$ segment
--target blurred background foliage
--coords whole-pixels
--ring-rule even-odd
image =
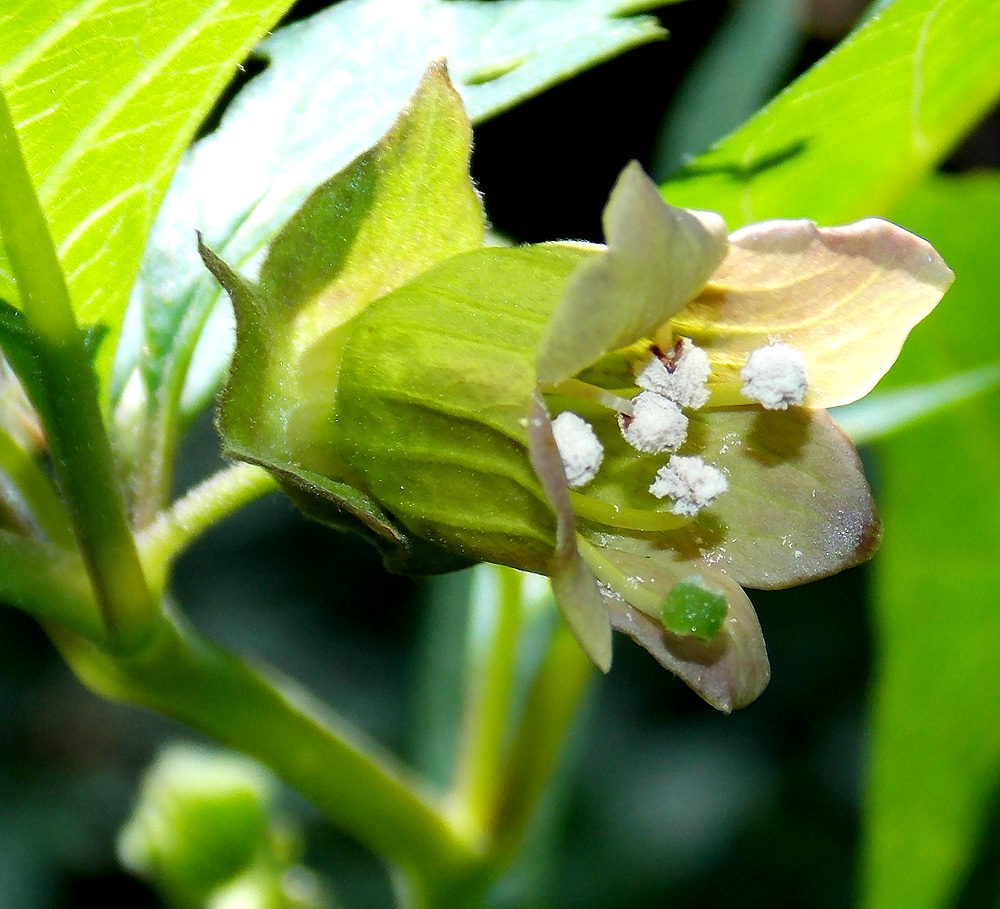
[[[995,391],[899,433],[863,454],[888,526],[885,548],[872,565],[795,591],[753,594],[772,660],[773,683],[758,703],[731,717],[716,715],[636,647],[618,640],[614,672],[592,688],[559,778],[518,864],[493,895],[497,907],[758,906],[995,907],[1000,904],[1000,805],[996,793],[1000,730],[1000,610],[997,596],[1000,450]],[[600,239],[599,213],[621,165],[634,156],[660,178],[734,127],[830,49],[854,23],[866,4],[831,0],[697,0],[658,11],[671,40],[642,46],[478,127],[473,168],[495,228],[519,240]],[[420,583],[386,574],[366,543],[303,520],[285,500],[271,496],[214,529],[181,560],[173,589],[204,632],[294,675],[352,721],[432,774],[440,773],[456,689],[468,578],[460,575]],[[190,734],[158,716],[98,700],[75,681],[32,618],[4,609],[0,622],[0,909],[85,906],[95,899],[155,908],[159,898],[116,864],[114,843],[144,769],[164,742]],[[992,310],[1000,280],[1000,179],[979,169],[1000,167],[1000,117],[993,113],[954,152],[943,170],[886,213],[934,242],[960,278],[938,312],[915,332],[887,386],[927,381],[997,361],[1000,342]],[[388,907],[392,897],[380,863],[331,829],[315,811],[286,791],[278,800],[305,831],[305,858],[347,907]],[[175,484],[180,491],[210,473],[220,461],[209,416],[186,439]],[[302,18],[326,4],[300,3],[291,18]]]

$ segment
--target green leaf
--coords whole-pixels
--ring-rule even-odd
[[[864,843],[863,905],[869,909],[935,909],[949,905],[970,864],[1000,770],[1000,662],[997,657],[1000,623],[996,592],[1000,586],[1000,418],[1000,394],[995,389],[881,442],[878,448],[883,479],[880,499],[886,526],[885,544],[876,563],[876,636],[880,646],[872,709],[872,740]],[[1000,285],[1000,260],[996,255],[996,237],[1000,235],[1000,174],[936,179],[919,189],[893,213],[900,222],[928,237],[960,276],[940,307],[914,332],[886,384],[903,388],[994,362],[1000,343],[1000,326],[995,317],[996,288]]]
[[[259,47],[270,66],[233,101],[218,131],[200,142],[179,171],[159,217],[135,295],[146,313],[147,328],[120,359],[116,386],[120,392],[142,349],[153,361],[148,375],[155,393],[165,383],[179,397],[192,347],[219,296],[216,288],[206,282],[192,242],[192,229],[201,228],[209,245],[238,270],[248,268],[313,188],[377,140],[402,108],[431,58],[446,56],[472,122],[481,122],[583,69],[665,34],[654,18],[634,14],[663,5],[655,0],[508,0],[486,3],[464,0],[349,0],[274,34]],[[186,395],[188,413],[203,406],[221,383],[231,347],[229,320],[220,316],[200,346]]]
[[[606,204],[602,220],[608,248],[606,253],[595,256],[573,275],[546,329],[536,358],[539,382],[555,384],[576,374],[611,350],[623,347],[651,334],[699,291],[726,255],[726,224],[710,213],[696,214],[664,205],[653,183],[636,161],[622,171]]]
[[[934,416],[955,405],[1000,386],[1000,363],[994,363],[945,377],[935,381],[918,383],[871,394],[852,404],[832,409],[830,413],[855,445],[864,445],[886,437],[918,421]]]
[[[793,63],[803,39],[801,7],[795,0],[744,0],[733,4],[708,45],[687,71],[661,127],[652,172],[655,178],[662,179],[694,155],[703,151],[747,119],[770,98]]]
[[[844,42],[736,132],[672,176],[664,186],[664,196],[674,205],[718,210],[732,227],[770,218],[808,217],[826,225],[886,211],[988,111],[1000,91],[1000,21],[994,0],[898,0],[880,14],[869,19]]]
[[[290,4],[288,0],[218,0],[208,4],[192,4],[186,0],[160,0],[153,7],[110,0],[56,0],[45,3],[6,4],[0,14],[0,32],[5,36],[0,81],[7,95],[29,168],[63,266],[77,318],[84,323],[104,322],[116,334],[154,214],[181,154],[239,62]],[[17,293],[5,254],[0,249],[0,294],[14,301]]]

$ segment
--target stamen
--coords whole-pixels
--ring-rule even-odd
[[[664,352],[654,347],[652,355],[637,375],[636,382],[640,387],[668,398],[680,406],[695,409],[702,407],[709,399],[709,391],[706,386],[711,373],[711,367],[706,353],[686,338],[680,338],[670,351]]]
[[[700,457],[674,455],[658,472],[648,491],[658,498],[670,497],[673,501],[671,509],[674,514],[692,517],[729,489],[728,478],[721,470],[705,463]]]
[[[739,375],[745,381],[740,392],[746,397],[759,402],[767,410],[785,410],[791,405],[802,405],[807,389],[807,381],[804,358],[800,352],[790,345],[782,343],[773,343],[752,351]]]
[[[567,484],[572,490],[584,486],[594,478],[603,458],[603,447],[590,424],[577,414],[571,411],[563,411],[552,421],[552,431],[556,446],[565,470]]]
[[[632,415],[619,414],[618,420],[623,436],[630,445],[639,451],[654,454],[679,448],[686,439],[688,420],[676,403],[665,397],[649,391],[645,391],[632,399]]]
[[[665,510],[641,509],[605,502],[585,493],[570,492],[570,500],[574,513],[580,518],[620,530],[632,530],[644,532],[653,532],[674,531],[690,523],[690,519]]]

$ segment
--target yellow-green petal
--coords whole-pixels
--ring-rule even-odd
[[[752,225],[731,235],[727,257],[700,294],[672,319],[664,334],[669,341],[670,332],[689,337],[709,354],[715,377],[737,390],[741,382],[738,373],[752,351],[777,340],[795,347],[806,359],[808,386],[804,405],[824,408],[848,403],[866,394],[894,362],[909,331],[933,309],[955,277],[930,244],[886,220],[868,219],[844,226],[820,229],[811,221],[770,221]],[[722,401],[715,395],[712,403],[737,403],[736,399]]]

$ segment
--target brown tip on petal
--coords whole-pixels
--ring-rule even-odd
[[[575,540],[575,524],[564,470],[552,432],[552,424],[540,395],[535,392],[528,420],[528,441],[531,464],[555,513],[557,522],[556,548],[549,571],[554,596],[567,623],[586,654],[602,672],[609,672],[612,660],[612,636],[610,618],[595,578],[581,558]]]

